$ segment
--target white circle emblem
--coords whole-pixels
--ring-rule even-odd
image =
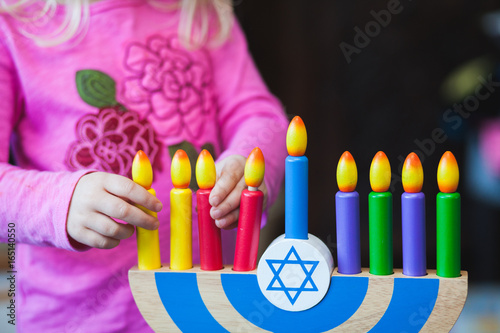
[[[260,289],[266,298],[274,305],[281,309],[289,311],[301,311],[311,308],[320,302],[326,294],[330,284],[333,267],[333,258],[329,250],[323,242],[309,233],[309,240],[287,239],[283,235],[275,239],[262,256],[259,262],[257,273],[258,282]]]

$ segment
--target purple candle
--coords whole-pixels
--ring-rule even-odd
[[[351,154],[347,150],[341,157],[338,164],[337,173],[337,181],[339,189],[335,197],[336,207],[337,254],[338,256],[338,271],[342,274],[357,274],[361,272],[360,239],[359,204],[359,194],[355,190],[357,183],[357,170],[355,162]]]
[[[426,275],[426,262],[425,217],[425,196],[421,191],[423,183],[423,169],[420,161],[418,157],[415,153],[410,153],[404,163],[402,174],[403,187],[405,191],[401,196],[402,222],[403,264],[403,274],[409,276],[422,276]]]

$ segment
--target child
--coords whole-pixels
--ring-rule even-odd
[[[127,280],[127,270],[137,263],[136,239],[132,236],[135,225],[150,229],[159,228],[162,262],[169,262],[169,203],[171,157],[179,147],[185,149],[194,163],[201,148],[209,149],[217,160],[218,180],[210,198],[212,216],[220,228],[229,228],[237,222],[240,193],[244,187],[243,174],[245,158],[256,145],[262,148],[266,161],[266,175],[263,187],[268,205],[273,202],[279,190],[284,171],[286,119],[279,103],[266,89],[249,55],[244,36],[226,1],[181,1],[112,0],[92,1],[89,5],[86,0],[36,1],[0,0],[0,205],[1,241],[7,241],[7,225],[15,223],[17,287],[16,293],[17,329],[23,332],[142,332],[150,330],[134,303]],[[145,151],[153,166],[156,198],[130,180],[132,158],[139,149]],[[199,260],[196,212],[193,208],[193,252],[195,263]],[[135,203],[160,212],[157,220],[137,209]],[[8,164],[10,146],[16,166]],[[234,252],[234,248],[225,246],[225,253]]]

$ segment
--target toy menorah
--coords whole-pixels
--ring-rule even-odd
[[[242,194],[234,265],[223,267],[221,254],[220,231],[210,217],[209,193],[215,182],[215,165],[208,151],[201,152],[196,165],[198,215],[200,239],[200,265],[193,266],[191,244],[191,192],[188,188],[191,170],[187,156],[182,150],[174,155],[171,169],[174,188],[171,193],[171,256],[169,265],[161,265],[157,232],[137,228],[138,265],[129,271],[129,281],[136,304],[147,322],[157,332],[241,332],[245,331],[298,332],[324,332],[329,331],[362,332],[439,332],[451,330],[463,308],[467,295],[467,272],[460,270],[460,196],[456,191],[458,184],[458,167],[454,157],[449,151],[444,154],[438,167],[437,223],[437,270],[427,270],[425,247],[425,197],[421,190],[423,182],[422,166],[416,154],[410,154],[404,163],[402,178],[405,192],[402,196],[403,269],[393,269],[392,250],[392,194],[388,191],[391,179],[390,164],[384,153],[377,153],[370,168],[369,221],[370,269],[360,267],[359,196],[355,189],[357,182],[357,169],[351,154],[347,151],[341,157],[337,170],[336,218],[338,262],[336,270],[330,250],[320,239],[308,233],[308,159],[304,156],[307,143],[306,129],[301,119],[295,116],[290,125],[287,135],[288,156],[285,163],[285,234],[274,240],[262,256],[257,267],[257,252],[263,196],[258,189],[264,176],[264,159],[258,147],[251,152],[245,167],[245,181],[248,187]],[[152,170],[146,156],[140,151],[133,162],[133,179],[152,193]]]

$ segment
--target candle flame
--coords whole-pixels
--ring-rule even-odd
[[[403,187],[405,192],[410,193],[417,193],[421,191],[423,185],[423,181],[424,175],[422,165],[420,159],[416,153],[412,152],[407,157],[404,163],[402,171],[402,181]]]
[[[181,189],[188,188],[191,180],[191,165],[188,156],[184,150],[178,149],[174,155],[172,159],[171,168],[171,176],[172,182],[175,188]]]
[[[355,191],[356,186],[358,177],[356,164],[353,157],[349,151],[345,151],[342,155],[338,163],[337,170],[337,180],[338,186],[340,191],[345,192],[351,192]]]
[[[205,148],[200,154],[197,160],[196,167],[196,177],[198,185],[200,189],[210,189],[214,187],[216,179],[216,170],[214,161],[212,155]]]
[[[305,125],[303,121],[299,116],[295,116],[290,123],[288,129],[286,138],[286,142],[287,148],[289,155],[294,156],[303,156],[305,153],[307,145],[307,134]]]
[[[151,187],[153,180],[153,173],[151,164],[146,154],[140,149],[136,154],[133,161],[132,166],[132,175],[133,181],[147,189]]]
[[[256,187],[256,188],[260,186],[263,180],[265,171],[265,160],[262,152],[259,147],[255,147],[249,155],[246,162],[244,172],[245,182],[247,186],[252,187]]]
[[[372,161],[370,169],[370,182],[373,192],[385,192],[389,190],[391,179],[391,169],[389,161],[385,153],[380,150],[375,156]]]
[[[441,192],[446,193],[451,193],[456,192],[458,186],[459,178],[459,170],[457,162],[455,157],[450,151],[446,151],[443,155],[439,163],[438,167],[437,176],[438,186]]]

